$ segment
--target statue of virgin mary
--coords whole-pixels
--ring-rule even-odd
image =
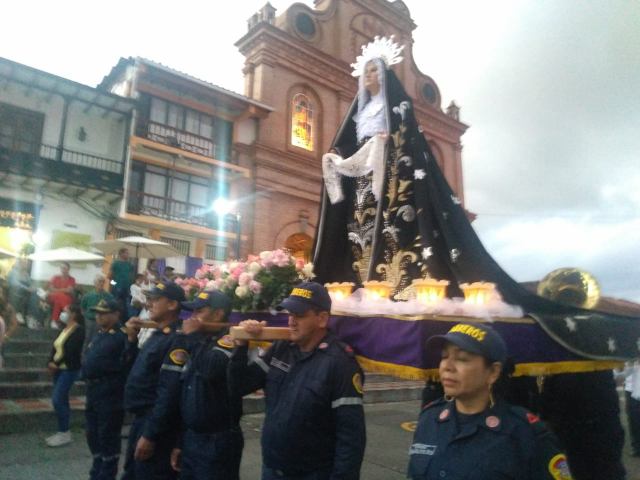
[[[359,285],[368,280],[385,280],[392,283],[396,294],[408,287],[413,279],[427,277],[451,280],[452,294],[459,293],[452,270],[458,260],[459,252],[448,239],[449,231],[440,227],[439,223],[456,220],[449,206],[456,206],[465,221],[464,213],[440,171],[414,116],[411,99],[390,67],[403,59],[399,55],[402,49],[390,39],[376,37],[372,43],[366,46],[355,64],[353,75],[359,77],[359,90],[333,141],[331,152],[323,156],[324,190],[314,253],[314,271],[321,282],[350,281]]]

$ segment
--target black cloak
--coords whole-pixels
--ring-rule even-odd
[[[410,99],[393,71],[385,70],[386,111],[390,137],[387,142],[385,156],[386,165],[383,192],[377,207],[370,266],[366,271],[361,271],[362,281],[384,279],[384,271],[377,267],[389,263],[393,254],[407,252],[398,269],[403,272],[404,280],[398,281],[401,287],[407,286],[413,278],[429,277],[450,280],[448,297],[461,296],[458,284],[481,281],[495,283],[505,303],[521,306],[551,337],[572,352],[590,359],[612,360],[636,358],[640,349],[640,323],[637,318],[572,307],[548,300],[531,293],[510,277],[492,258],[482,245],[458,200],[444,177],[415,119]],[[355,178],[342,176],[342,184],[345,200],[331,205],[324,186],[314,249],[314,271],[320,283],[349,281],[358,284],[360,279],[353,267],[354,258],[348,237],[347,224],[350,213],[349,199],[354,195]],[[357,149],[355,116],[358,102],[356,97],[333,143],[333,148],[344,158],[350,157]],[[405,215],[400,211],[403,205],[411,206],[416,216]],[[389,230],[397,235],[393,240]]]

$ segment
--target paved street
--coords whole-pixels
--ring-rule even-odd
[[[73,480],[86,479],[90,463],[90,455],[81,431],[76,431],[73,445],[55,449],[47,448],[42,440],[45,434],[14,434],[0,436],[0,479],[5,480]],[[407,451],[413,434],[403,429],[403,423],[415,421],[419,402],[406,402],[366,405],[368,442],[365,460],[362,470],[362,480],[390,480],[403,479],[407,461]],[[259,431],[263,415],[246,415],[243,421],[246,443],[241,472],[242,478],[250,480],[259,478],[260,464]],[[624,459],[629,473],[628,480],[640,480],[640,460],[630,457],[627,445]]]

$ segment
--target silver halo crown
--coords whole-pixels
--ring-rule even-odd
[[[351,65],[353,68],[352,76],[357,77],[361,76],[364,72],[365,65],[371,60],[375,58],[381,58],[388,69],[392,65],[402,62],[403,58],[400,54],[404,48],[404,45],[399,45],[393,41],[394,37],[392,34],[389,38],[383,37],[375,36],[373,41],[366,45],[362,46],[362,54],[356,58],[356,62]]]

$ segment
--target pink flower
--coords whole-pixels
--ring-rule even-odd
[[[248,285],[253,279],[253,276],[249,273],[244,272],[239,275],[238,280],[239,285],[244,286]]]
[[[254,280],[252,280],[249,284],[249,288],[252,293],[254,294],[258,294],[261,292],[262,284]]]

